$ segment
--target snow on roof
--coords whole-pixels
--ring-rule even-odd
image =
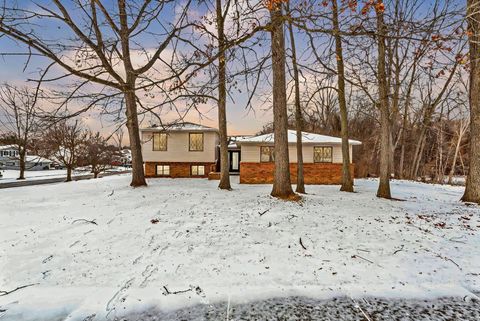
[[[154,125],[150,127],[141,129],[141,131],[213,131],[218,132],[218,129],[190,122],[179,122],[181,123],[176,123],[161,125],[160,126]]]
[[[341,144],[341,138],[337,137],[330,136],[311,133],[306,132],[302,132],[302,143],[309,144],[307,143],[322,144]],[[260,135],[259,136],[247,137],[237,140],[237,144],[250,143],[274,143],[274,136],[273,132],[268,134]],[[296,143],[297,136],[295,130],[288,130],[288,143]],[[354,145],[361,145],[362,143],[356,140],[349,140],[349,144]]]
[[[11,150],[13,149],[17,150],[18,149],[18,145],[14,144],[10,144],[12,145],[0,145],[0,150]]]
[[[37,155],[27,155],[25,158],[25,159],[27,162],[38,163],[52,163],[52,161],[48,159],[41,157]]]
[[[249,138],[253,136],[251,135],[239,135],[235,136],[229,136],[228,141],[228,148],[238,148],[237,143],[239,141],[241,141],[247,138]]]

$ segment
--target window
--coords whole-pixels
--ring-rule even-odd
[[[274,157],[274,147],[272,146],[261,146],[260,149],[260,162],[273,162],[275,158]]]
[[[204,140],[203,133],[190,133],[189,136],[189,151],[203,151],[204,147]]]
[[[201,176],[205,175],[205,166],[201,165],[192,165],[191,168],[191,175],[194,176]]]
[[[326,146],[328,147],[319,146],[315,146],[314,149],[314,163],[332,163],[332,147]]]
[[[153,136],[153,151],[166,151],[167,149],[167,134],[165,133],[154,133]]]
[[[159,176],[169,176],[170,174],[170,166],[168,165],[157,165],[156,168],[156,175]]]

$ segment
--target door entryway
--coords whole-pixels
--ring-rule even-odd
[[[229,151],[229,162],[230,166],[229,171],[232,173],[239,173],[240,167],[240,151]]]

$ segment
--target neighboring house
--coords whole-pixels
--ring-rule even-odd
[[[27,155],[26,158],[26,170],[48,170],[53,168],[53,163],[51,160],[35,155]]]
[[[131,168],[131,163],[132,161],[131,150],[126,148],[121,150],[117,153],[113,155],[113,160],[111,164],[111,165],[116,166],[120,166],[127,167]]]
[[[216,164],[218,157],[219,134],[217,129],[193,123],[185,122],[163,126],[154,126],[147,128],[141,129],[142,139],[142,152],[146,177],[208,177],[208,174],[215,171]]]
[[[18,149],[18,145],[5,145],[0,147],[0,168],[5,169],[11,169],[16,170],[20,169],[20,163]],[[25,170],[46,170],[51,169],[52,161],[35,155],[28,155],[28,153],[25,157]]]
[[[14,166],[19,166],[18,155],[19,157],[18,149],[18,145],[4,145],[0,146],[0,168],[5,169],[10,169],[16,167]]]
[[[342,163],[341,138],[302,132],[302,143],[304,170],[304,176],[305,184],[340,184],[342,176]],[[240,177],[240,183],[258,184],[269,183],[273,183],[274,169],[274,143],[273,134],[266,134],[237,140],[237,144],[241,150]],[[294,130],[288,130],[289,156],[291,177],[292,183],[296,183],[297,159],[296,142],[297,136]],[[352,159],[352,145],[361,145],[361,142],[354,140],[349,140],[350,159]],[[353,178],[354,164],[351,162],[351,172]]]

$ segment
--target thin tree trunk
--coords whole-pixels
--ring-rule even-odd
[[[453,178],[454,173],[455,175],[455,169],[459,152],[460,150],[461,142],[463,138],[464,133],[465,133],[463,124],[464,123],[460,122],[457,142],[455,148],[454,155],[448,179],[448,184],[452,184]]]
[[[294,81],[295,91],[295,112],[296,134],[297,167],[297,179],[296,192],[299,193],[305,194],[304,174],[303,157],[302,131],[303,127],[303,119],[300,100],[300,89],[299,72],[297,63],[296,48],[294,35],[293,28],[291,20],[288,25],[292,54],[292,61]],[[287,7],[289,4],[287,1]]]
[[[72,181],[72,167],[69,165],[66,166],[67,169],[67,173],[66,182],[68,182]]]
[[[271,195],[275,197],[286,199],[290,199],[294,197],[294,193],[291,186],[290,176],[288,146],[288,123],[286,93],[285,54],[285,44],[281,4],[274,4],[270,11],[271,15],[271,43],[272,59],[273,81],[273,105],[274,127],[274,141],[275,163],[274,180]]]
[[[135,93],[134,88],[124,93],[126,106],[127,126],[129,136],[131,152],[132,156],[132,179],[130,185],[134,187],[143,186],[147,185],[144,174],[142,151],[141,150],[141,142],[138,123],[137,108],[136,109]]]
[[[386,67],[385,62],[386,52],[385,43],[386,27],[384,21],[384,15],[382,9],[377,9],[376,12],[377,17],[378,45],[378,83],[379,89],[381,134],[380,155],[380,180],[377,192],[377,197],[391,199],[389,167],[389,155],[391,150],[390,145],[390,122],[388,92],[386,74]]]
[[[418,154],[415,160],[412,168],[412,172],[411,179],[417,180],[416,179],[418,176],[419,171],[421,162],[422,160],[423,152],[425,147],[426,139],[425,135],[423,135],[421,139],[419,141],[419,145],[417,146],[418,150]]]
[[[20,151],[19,154],[19,164],[20,170],[19,177],[16,179],[21,180],[25,179],[25,170],[26,166],[25,162],[26,154],[25,156],[26,152],[24,151]]]
[[[334,29],[337,66],[338,88],[338,95],[340,112],[341,124],[342,154],[342,184],[340,190],[347,192],[354,192],[353,181],[350,169],[350,152],[349,143],[348,120],[347,104],[345,94],[345,77],[343,57],[342,39],[340,34],[340,30],[338,14],[338,7],[337,0],[332,0],[333,27]]]
[[[436,174],[436,182],[439,183],[443,184],[444,182],[443,159],[443,152],[444,154],[443,145],[443,127],[441,119],[440,118],[439,124],[438,145],[438,155],[437,160],[438,158],[438,164]]]
[[[399,171],[398,169],[400,179],[404,179],[405,175],[404,174],[404,169],[405,151],[405,140],[402,136],[401,149],[401,151],[399,165]],[[403,132],[402,135],[404,135]]]
[[[454,176],[457,159],[459,150],[459,146],[458,141],[456,147],[454,154],[454,156],[452,162],[451,168],[449,172],[448,179],[448,184],[452,184],[453,180],[453,176]]]
[[[408,123],[408,116],[411,99],[411,94],[415,78],[417,67],[417,59],[415,59],[407,91],[405,101],[405,107],[402,122],[401,135],[400,139],[401,147],[401,151],[399,167],[398,173],[400,179],[405,178],[405,169],[404,165],[405,159],[405,154],[406,134]]]
[[[220,189],[231,190],[230,177],[229,173],[228,150],[227,121],[226,110],[226,59],[224,49],[225,45],[224,24],[224,19],[222,11],[222,0],[216,0],[217,29],[218,37],[218,49],[220,53],[218,60],[218,116],[219,128],[220,150],[220,178],[219,187]]]
[[[470,51],[470,86],[469,91],[470,113],[470,139],[469,170],[466,182],[466,186],[462,201],[469,202],[474,202],[480,204],[480,0],[467,0],[467,16]]]
[[[465,176],[466,176],[467,173],[466,172],[465,164],[463,160],[462,153],[459,153],[459,157],[462,168],[462,175]]]
[[[423,154],[425,143],[427,127],[428,125],[424,123],[422,126],[419,136],[414,154],[414,157],[411,168],[409,178],[414,180],[417,178],[419,169]]]

